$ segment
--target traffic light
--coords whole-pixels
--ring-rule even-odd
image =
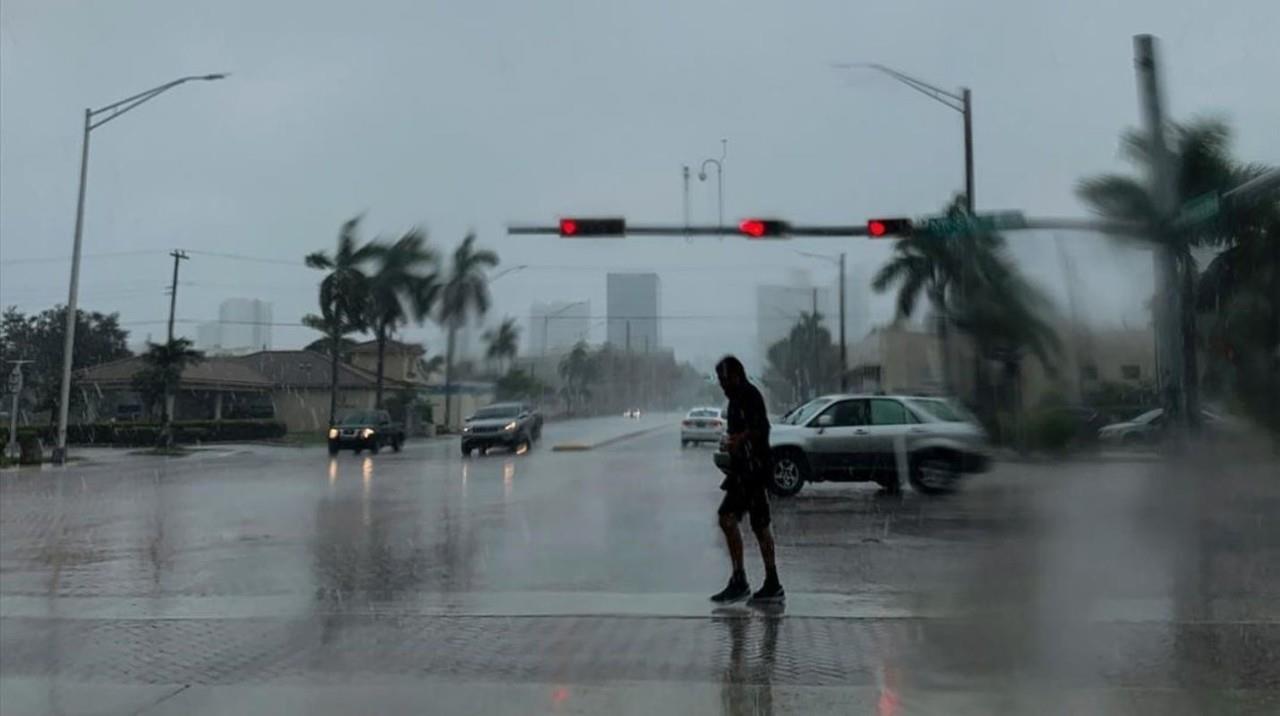
[[[768,219],[753,219],[742,220],[739,225],[740,233],[751,239],[774,238],[785,238],[790,231],[789,223],[784,221]]]
[[[622,237],[627,232],[624,218],[576,218],[562,218],[559,222],[559,236],[567,238],[602,237]]]
[[[872,238],[882,238],[888,236],[910,236],[913,228],[911,220],[907,218],[887,218],[885,219],[872,219],[867,222],[867,235]]]

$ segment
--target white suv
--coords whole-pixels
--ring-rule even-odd
[[[986,435],[973,418],[951,402],[938,398],[872,395],[834,395],[817,398],[794,410],[771,427],[770,441],[774,462],[771,490],[780,496],[794,495],[807,482],[832,481],[871,481],[891,490],[898,490],[903,471],[916,490],[928,493],[952,491],[962,474],[985,471],[990,463],[990,451]],[[714,458],[718,467],[727,470],[729,456],[719,451]]]

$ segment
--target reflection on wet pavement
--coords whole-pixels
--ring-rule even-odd
[[[402,454],[326,457],[321,450],[262,450],[212,461],[96,467],[0,475],[0,685],[40,711],[75,702],[85,684],[139,689],[191,685],[167,707],[191,714],[232,697],[254,712],[298,684],[346,690],[403,680],[430,682],[446,712],[466,712],[481,687],[501,694],[484,712],[623,713],[825,713],[1265,713],[1278,704],[1280,675],[1280,492],[1268,465],[1189,459],[1176,463],[1011,464],[980,478],[955,497],[890,496],[859,486],[813,486],[773,506],[781,569],[790,597],[784,613],[744,607],[714,612],[704,596],[724,581],[725,561],[713,518],[719,495],[710,450],[677,451],[667,430],[590,452],[459,457],[452,441],[410,444]],[[306,712],[344,713],[336,690]],[[749,557],[748,572],[758,582],[759,566]],[[390,686],[380,697],[399,704]]]

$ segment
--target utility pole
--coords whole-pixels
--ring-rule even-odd
[[[180,262],[189,258],[187,254],[180,250],[175,250],[170,253],[174,260],[172,282],[169,290],[170,300],[166,350],[172,353],[174,349],[174,329],[178,280]],[[175,407],[175,401],[174,386],[170,386],[166,379],[164,402],[164,414],[162,438],[165,447],[172,447],[173,442],[172,425]],[[177,379],[180,383],[181,376]]]
[[[1157,385],[1168,422],[1190,430],[1194,427],[1198,413],[1194,368],[1194,346],[1188,351],[1184,333],[1182,283],[1191,277],[1183,275],[1169,242],[1172,236],[1153,236],[1156,285],[1155,328],[1157,336]],[[1149,182],[1157,216],[1157,231],[1166,232],[1177,208],[1176,180],[1166,141],[1163,107],[1154,36],[1137,34],[1134,38],[1135,65],[1143,123],[1149,146]]]
[[[846,393],[848,389],[847,384],[847,374],[848,370],[847,359],[846,326],[846,277],[845,273],[846,255],[843,251],[839,257],[839,318],[840,324],[839,328],[840,344],[840,389],[842,393]]]
[[[7,445],[7,453],[16,457],[20,454],[17,438],[17,423],[19,407],[19,400],[23,385],[23,375],[21,365],[33,362],[32,360],[14,360],[9,362],[14,364],[8,380],[8,388],[12,395],[9,437]]]
[[[180,261],[189,259],[189,256],[183,251],[179,250],[175,250],[170,253],[174,260],[172,281],[169,293],[171,299],[168,322],[167,339],[170,344],[174,341],[174,329],[176,305],[176,300],[178,280]]]
[[[812,311],[810,325],[810,346],[811,358],[810,363],[811,367],[810,388],[813,394],[808,397],[816,397],[819,377],[819,352],[817,348],[818,308],[818,287],[813,287],[811,291],[812,301]]]

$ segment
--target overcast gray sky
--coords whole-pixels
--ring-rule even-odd
[[[748,350],[754,338],[752,286],[806,265],[825,281],[832,270],[793,251],[845,251],[868,275],[888,256],[889,242],[812,240],[766,245],[730,240],[633,239],[590,243],[504,235],[506,221],[549,221],[564,213],[622,213],[632,220],[680,220],[680,166],[718,155],[721,137],[729,139],[725,176],[727,216],[774,215],[798,221],[860,222],[871,216],[930,214],[963,184],[960,116],[881,75],[832,71],[831,61],[876,61],[947,87],[970,86],[974,93],[978,209],[1082,216],[1072,188],[1082,175],[1119,169],[1117,134],[1138,121],[1131,36],[1145,31],[1161,37],[1170,113],[1177,119],[1210,113],[1232,121],[1241,158],[1280,163],[1280,96],[1273,90],[1280,63],[1280,2],[1175,0],[760,2],[492,2],[88,2],[4,0],[0,19],[0,303],[35,310],[65,301],[82,112],[185,74],[230,71],[227,81],[186,86],[93,133],[81,306],[117,312],[137,337],[163,335],[170,250],[175,247],[287,261],[333,245],[339,223],[363,211],[369,238],[423,225],[437,244],[452,245],[470,228],[508,264],[532,265],[495,283],[494,315],[526,318],[533,299],[591,299],[594,313],[604,314],[604,271],[612,267],[661,272],[664,314],[696,317],[664,321],[663,334],[685,358]],[[214,318],[221,299],[244,295],[274,302],[276,321],[291,322],[314,308],[316,273],[286,264],[195,255],[184,264],[178,314],[186,322]],[[1147,257],[1074,234],[1065,238],[1082,274],[1084,312],[1098,322],[1141,322],[1151,277]],[[1051,237],[1016,235],[1010,239],[1025,269],[1063,299],[1061,268]],[[714,183],[694,180],[691,196],[694,221],[715,221]],[[299,345],[313,337],[305,328],[276,327],[277,346]],[[876,300],[872,319],[889,318],[888,299]],[[431,329],[410,329],[409,337],[435,337]]]

